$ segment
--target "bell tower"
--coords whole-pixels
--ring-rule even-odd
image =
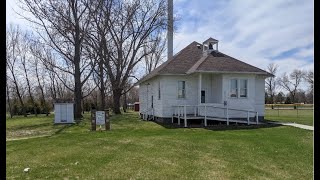
[[[203,52],[204,54],[208,54],[212,52],[213,51],[218,51],[218,43],[219,41],[210,37],[210,38],[203,42]]]

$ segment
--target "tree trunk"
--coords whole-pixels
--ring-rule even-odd
[[[38,61],[36,61],[35,64],[35,70],[38,83],[39,89],[40,87],[41,95],[41,100],[42,98],[41,102],[41,106],[44,107],[46,114],[47,117],[49,113],[48,110],[49,112],[49,110],[46,104],[44,93],[42,85],[41,86],[38,70]]]
[[[120,88],[113,90],[113,106],[114,104],[113,110],[115,114],[121,114],[120,107],[120,101],[122,89],[118,89]]]
[[[75,106],[74,117],[76,121],[80,121],[82,117],[82,113],[81,102],[82,96],[81,89],[80,72],[79,63],[76,63],[75,68],[75,88],[74,92]]]
[[[127,97],[125,92],[123,95],[123,111],[126,112],[128,111],[126,111],[127,109]]]
[[[10,97],[9,90],[8,86],[6,86],[7,92],[7,100],[9,108],[10,116],[11,119],[13,117],[11,105],[10,101]]]
[[[101,107],[100,107],[102,111],[105,110],[106,106],[105,108],[105,88],[104,79],[103,64],[103,60],[102,58],[99,62],[99,71],[100,85],[100,89],[101,103]]]
[[[12,73],[14,81],[13,81],[15,85],[17,95],[18,95],[19,100],[22,107],[22,109],[24,117],[27,117],[26,110],[24,103],[22,99],[22,97],[19,90],[19,86],[18,85],[14,74]]]
[[[26,81],[27,83],[29,96],[31,100],[32,106],[33,104],[33,109],[35,116],[37,116],[37,112],[35,103],[31,90],[31,88],[29,80],[28,75],[25,64],[25,60],[24,62],[22,62],[25,74]]]
[[[78,121],[80,121],[82,117],[82,110],[81,106],[82,96],[82,88],[81,77],[80,64],[81,56],[80,58],[81,52],[81,47],[80,34],[79,19],[77,19],[77,11],[74,9],[73,8],[74,13],[73,15],[75,19],[75,35],[74,42],[75,40],[74,47],[74,59],[75,71],[74,75],[75,83],[74,98],[75,96],[75,119]]]

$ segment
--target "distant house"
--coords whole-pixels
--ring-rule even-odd
[[[218,40],[210,38],[201,44],[197,42],[193,42],[187,46],[178,53],[143,78],[139,82],[139,90],[140,112],[141,117],[145,119],[153,119],[160,122],[167,123],[178,122],[179,125],[182,119],[186,128],[188,119],[203,119],[205,127],[208,120],[224,121],[228,124],[231,122],[242,122],[250,124],[255,123],[264,119],[265,91],[265,78],[269,77],[273,75],[263,70],[243,62],[218,51]]]

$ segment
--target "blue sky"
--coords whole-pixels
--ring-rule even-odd
[[[174,35],[174,52],[177,52],[190,43],[194,41],[201,43],[210,37],[212,37],[219,40],[219,50],[229,55],[248,63],[256,66],[262,69],[266,69],[267,65],[272,62],[279,65],[279,72],[275,75],[280,75],[286,72],[290,72],[296,68],[307,70],[313,69],[314,59],[314,4],[312,0],[307,0],[303,1],[299,0],[269,0],[265,1],[253,0],[218,0],[214,1],[198,0],[173,0],[174,4],[174,12],[178,19],[176,32]]]
[[[279,71],[276,75],[280,75],[286,72],[290,72],[296,68],[307,70],[313,69],[314,59],[314,2],[310,0],[267,0],[263,1],[257,0],[173,0],[175,17],[177,17],[176,30],[174,34],[174,53],[176,53],[189,44],[194,41],[201,43],[210,37],[219,40],[219,51],[265,70],[269,63],[273,62],[279,65]],[[15,1],[7,1],[7,23],[13,22],[26,26],[27,23],[17,17],[10,8],[16,8]]]

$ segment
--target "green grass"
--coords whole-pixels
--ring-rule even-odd
[[[78,125],[69,126],[50,136],[6,142],[6,170],[8,179],[100,179],[239,179],[313,179],[313,132],[297,128],[284,126],[250,129],[211,130],[200,128],[167,128],[152,122],[139,120],[137,113],[130,112],[123,115],[116,115],[111,118],[111,131],[91,132],[88,117]],[[48,128],[56,129],[51,118],[42,117],[31,120],[7,120],[7,126],[12,130],[16,128],[22,130],[24,126],[28,128],[36,124],[42,124]],[[31,168],[29,173],[23,173],[23,169],[27,167]]]
[[[289,122],[293,122],[301,124],[309,125],[313,126],[313,110],[301,109],[297,111],[298,110],[288,109],[281,109],[278,113],[278,109],[266,109],[265,112],[265,119],[274,121]]]

